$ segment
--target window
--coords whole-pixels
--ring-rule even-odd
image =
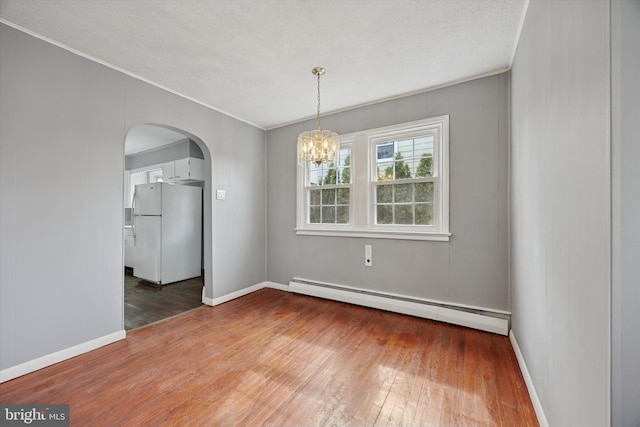
[[[298,213],[296,230],[298,234],[326,235],[449,241],[448,130],[448,115],[436,118],[376,129],[341,136],[341,149],[336,164],[322,165],[299,165],[298,170]]]
[[[325,225],[350,224],[351,169],[350,165],[351,151],[350,144],[342,144],[337,156],[337,163],[319,166],[312,164],[304,169],[304,178],[305,224],[310,225],[320,224]]]
[[[163,181],[163,170],[160,168],[156,168],[158,169],[154,169],[147,172],[147,177],[148,183],[164,182]]]
[[[136,185],[143,184],[153,183],[158,182],[162,182],[163,172],[161,168],[155,167],[150,167],[146,168],[142,168],[130,171],[129,180],[129,191],[127,199],[125,202],[125,207],[131,207],[134,195]]]

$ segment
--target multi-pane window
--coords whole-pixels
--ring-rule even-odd
[[[374,200],[375,224],[380,225],[434,225],[434,192],[435,188],[434,165],[434,134],[425,134],[409,138],[386,140],[379,142],[374,142],[375,160]]]
[[[334,163],[320,165],[308,164],[299,164],[298,177],[297,233],[303,234],[449,241],[448,115],[435,118],[370,130],[341,136],[341,147],[338,158]]]
[[[351,149],[347,146],[342,146],[338,153],[336,162],[318,165],[311,163],[305,166],[305,180],[306,218],[307,224],[349,224],[350,220],[351,170]]]

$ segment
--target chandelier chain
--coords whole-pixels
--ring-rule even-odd
[[[320,73],[317,73],[317,114],[318,130],[320,130],[321,129],[320,124]]]

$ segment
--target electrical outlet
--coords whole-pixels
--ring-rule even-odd
[[[225,200],[226,198],[226,191],[224,190],[218,189],[216,193],[216,199],[219,200]]]
[[[372,246],[370,245],[365,245],[365,266],[367,267],[371,267],[372,265]]]

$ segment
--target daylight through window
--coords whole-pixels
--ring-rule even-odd
[[[302,234],[412,239],[429,240],[449,240],[448,127],[448,115],[436,118],[376,129],[341,136],[341,148],[336,162],[317,166],[313,164],[301,164],[298,168],[298,215],[296,232]]]
[[[349,224],[350,194],[351,190],[350,147],[342,146],[337,155],[337,162],[328,164],[316,165],[312,163],[306,169],[305,189],[306,209],[307,216],[306,223],[311,224]]]

